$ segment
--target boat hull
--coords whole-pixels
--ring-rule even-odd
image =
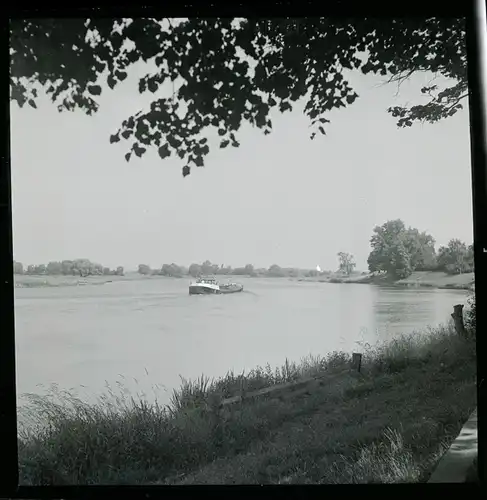
[[[189,294],[192,295],[197,295],[216,294],[221,293],[219,289],[219,288],[208,287],[208,286],[191,285],[189,288]]]
[[[220,293],[225,294],[242,292],[243,290],[243,286],[241,285],[232,285],[228,286],[220,286]]]

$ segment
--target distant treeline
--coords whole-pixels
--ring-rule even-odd
[[[159,268],[153,269],[149,266],[145,264],[140,264],[138,268],[139,275],[156,275],[174,277],[179,277],[188,276],[195,277],[207,275],[235,275],[257,277],[309,277],[319,275],[318,271],[312,270],[293,268],[283,268],[276,264],[271,265],[269,268],[254,268],[253,264],[248,264],[243,267],[232,268],[231,266],[226,266],[222,264],[214,264],[208,260],[200,264],[194,263],[189,266],[189,268],[175,264],[164,264]]]
[[[434,237],[413,227],[407,227],[401,219],[395,219],[375,227],[370,241],[371,249],[368,259],[368,270],[373,273],[386,273],[394,279],[405,279],[414,271],[441,271],[451,274],[474,272],[474,258],[473,247],[458,239],[451,239],[446,246],[442,246],[436,251]],[[251,264],[234,268],[228,265],[212,263],[208,260],[200,264],[192,263],[189,268],[175,264],[164,264],[159,268],[153,269],[145,264],[139,264],[138,273],[142,275],[156,275],[172,277],[211,275],[230,275],[258,277],[284,277],[293,278],[312,277],[335,274],[349,275],[354,272],[356,265],[352,254],[339,251],[337,271],[320,271],[312,269],[287,268],[274,264],[267,268],[256,268]],[[41,275],[71,275],[78,276],[106,275],[125,275],[123,266],[112,269],[86,259],[76,259],[37,265],[29,265],[25,270],[21,262],[14,262],[14,274]]]
[[[454,274],[474,272],[474,262],[473,245],[468,245],[458,239],[451,239],[446,246],[442,246],[436,251],[434,237],[413,227],[407,227],[401,219],[386,221],[382,226],[375,226],[370,242],[371,250],[368,259],[368,268],[371,273],[387,273],[392,279],[405,279],[415,271],[438,271]],[[287,268],[274,264],[267,268],[256,268],[251,264],[235,268],[221,264],[215,264],[208,260],[201,264],[193,263],[188,268],[174,264],[163,264],[159,269],[153,269],[144,263],[139,265],[138,272],[143,275],[158,275],[175,277],[190,276],[195,277],[203,275],[242,275],[256,277],[284,277],[295,278],[320,276],[333,274],[350,275],[355,271],[356,264],[352,254],[339,251],[337,271],[320,271],[312,269]]]
[[[111,269],[100,264],[92,262],[87,259],[76,259],[74,260],[52,261],[47,264],[29,265],[25,268],[21,262],[14,261],[14,274],[21,275],[52,275],[79,276],[83,277],[100,275],[111,276],[115,275],[124,276],[124,269],[121,265],[115,269]]]

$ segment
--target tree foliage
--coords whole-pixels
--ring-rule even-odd
[[[339,261],[339,272],[348,275],[352,273],[356,266],[353,255],[349,253],[344,252],[340,252],[337,254]]]
[[[404,240],[405,248],[410,257],[410,265],[413,270],[420,271],[428,271],[435,270],[437,266],[435,246],[435,239],[430,235],[425,232],[421,232],[415,228],[409,228],[406,232]]]
[[[182,268],[176,264],[174,263],[170,263],[172,264],[163,264],[158,274],[165,276],[172,277],[182,277],[184,273]]]
[[[267,275],[270,277],[282,277],[286,276],[286,274],[285,270],[278,265],[277,264],[273,264],[268,268]]]
[[[464,314],[465,318],[465,325],[470,335],[473,336],[476,334],[476,300],[475,293],[471,292],[468,298],[467,303],[468,307]]]
[[[188,175],[193,166],[203,166],[210,149],[207,137],[210,130],[217,130],[221,148],[239,147],[239,131],[245,122],[269,134],[272,129],[271,111],[277,110],[283,113],[292,110],[298,100],[304,99],[304,112],[312,125],[311,138],[325,133],[330,111],[352,105],[359,96],[348,80],[347,69],[385,76],[392,83],[399,83],[418,72],[428,72],[451,79],[445,88],[432,84],[420,90],[427,102],[406,107],[391,106],[388,110],[400,127],[407,127],[418,121],[433,123],[456,113],[467,94],[465,35],[464,19],[397,19],[386,22],[380,19],[342,20],[312,18],[299,20],[299,29],[291,28],[288,19],[257,20],[208,18],[175,21],[140,18],[132,20],[99,18],[95,19],[17,19],[10,22],[11,46],[10,95],[21,107],[27,104],[35,108],[40,84],[60,111],[80,109],[89,114],[98,111],[100,95],[126,79],[131,66],[138,61],[153,61],[156,69],[140,78],[138,91],[154,93],[154,99],[148,108],[128,117],[110,138],[110,142],[128,141],[127,162],[134,156],[142,157],[150,147],[157,148],[161,160],[176,155],[183,163],[183,175]],[[161,87],[169,83],[174,92],[162,96]]]
[[[385,272],[395,279],[404,279],[414,271],[442,271],[452,274],[456,274],[473,271],[474,264],[473,245],[468,246],[463,242],[457,239],[452,239],[446,247],[440,247],[437,255],[435,248],[435,239],[427,233],[411,227],[407,228],[401,219],[387,221],[382,225],[374,228],[370,243],[372,248],[368,258],[368,264],[370,272]]]
[[[377,226],[374,228],[370,243],[372,248],[368,258],[368,264],[370,272],[385,272],[395,278],[400,279],[408,276],[411,272],[411,267],[410,256],[407,252],[405,245],[407,234],[406,227],[401,219],[388,221],[381,226]]]
[[[447,245],[439,248],[438,253],[438,267],[442,270],[451,274],[459,274],[467,272],[472,272],[474,269],[474,258],[473,245],[467,246],[465,243],[458,239],[451,239]]]
[[[22,263],[20,262],[14,261],[13,264],[13,270],[14,274],[16,274],[20,275],[24,274],[24,268]]]
[[[14,274],[41,275],[47,275],[54,276],[58,275],[69,276],[80,276],[115,275],[124,276],[124,269],[121,265],[114,270],[93,262],[87,259],[76,259],[74,260],[52,261],[47,264],[29,265],[25,271],[22,263],[14,261]]]
[[[152,270],[151,270],[150,266],[149,266],[145,264],[139,264],[138,267],[138,273],[142,275],[148,275],[152,274]]]
[[[202,273],[201,269],[201,265],[194,263],[192,263],[189,268],[189,275],[195,278],[201,275]]]

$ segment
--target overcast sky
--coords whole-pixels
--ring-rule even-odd
[[[149,104],[153,96],[137,94],[137,77],[143,69],[139,66],[120,87],[101,96],[99,112],[91,118],[78,111],[61,113],[44,98],[37,109],[11,107],[14,258],[26,264],[84,257],[108,266],[122,265],[131,269],[143,262],[155,267],[172,262],[186,265],[208,259],[219,264],[268,266],[274,263],[284,266],[335,269],[339,250],[354,253],[359,268],[365,270],[372,228],[390,219],[401,218],[408,224],[431,233],[440,245],[455,237],[472,242],[472,212],[468,114],[466,110],[436,125],[416,125],[409,129],[397,129],[394,119],[385,111],[390,105],[421,102],[419,87],[432,76],[423,75],[403,84],[397,96],[397,84],[381,85],[384,77],[367,77],[355,72],[350,80],[361,98],[348,108],[333,112],[327,135],[311,140],[308,120],[300,109],[284,115],[275,114],[273,134],[266,136],[257,129],[246,127],[239,134],[240,147],[213,151],[207,159],[205,168],[194,169],[189,177],[182,179],[180,161],[173,158],[161,161],[155,152],[127,163],[124,159],[129,143],[109,144],[109,137],[126,117]]]

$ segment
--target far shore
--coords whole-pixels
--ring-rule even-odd
[[[467,273],[456,275],[450,275],[446,273],[437,271],[415,271],[408,278],[401,280],[394,280],[384,274],[376,274],[370,273],[362,274],[356,273],[348,277],[334,274],[322,276],[303,278],[298,278],[297,281],[310,282],[335,283],[366,284],[370,284],[386,286],[405,287],[426,287],[440,289],[473,290],[475,277],[473,273]]]
[[[128,272],[124,275],[112,275],[108,276],[100,275],[95,275],[83,277],[78,276],[64,275],[14,275],[14,281],[16,289],[17,288],[59,287],[70,286],[79,286],[102,285],[114,282],[125,281],[130,281],[155,278],[166,278],[163,276],[147,276],[141,275],[136,272]]]
[[[342,275],[337,273],[324,274],[313,277],[285,277],[289,280],[301,282],[309,282],[347,284],[363,284],[400,287],[424,287],[441,289],[474,290],[474,273],[466,273],[458,275],[452,275],[442,272],[435,272],[417,271],[405,280],[394,280],[386,275],[356,272],[349,276]],[[90,276],[81,278],[77,276],[29,275],[15,275],[15,288],[33,288],[44,287],[77,286],[102,285],[114,282],[155,279],[194,279],[190,276],[172,277],[157,275],[142,275],[136,272],[128,272],[123,276]],[[252,278],[252,276],[223,275],[216,278],[223,280],[227,279],[236,280],[240,278]],[[278,277],[254,276],[254,278],[283,279]]]

